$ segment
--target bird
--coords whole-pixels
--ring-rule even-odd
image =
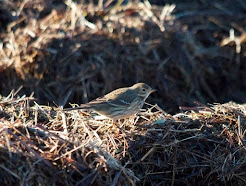
[[[64,111],[68,111],[80,109],[87,109],[92,110],[98,114],[110,119],[113,120],[113,124],[116,120],[127,118],[133,115],[138,113],[143,106],[145,101],[151,93],[157,91],[145,83],[138,83],[136,84],[135,84],[130,87],[126,87],[117,89],[103,96],[89,102],[85,104],[80,105],[79,107],[67,108],[63,109]]]

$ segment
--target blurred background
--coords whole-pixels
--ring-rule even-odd
[[[231,100],[240,103],[246,102],[246,52],[245,48],[246,38],[246,0],[219,0],[215,1],[209,0],[162,1],[158,0],[147,1],[133,0],[89,0],[85,1],[59,0],[1,0],[0,5],[0,94],[6,96],[13,90],[21,88],[17,95],[29,95],[33,92],[38,104],[63,105],[68,108],[68,103],[84,103],[103,95],[119,87],[130,86],[138,82],[144,82],[159,91],[150,96],[147,101],[153,104],[157,103],[161,108],[170,113],[178,112],[179,106],[193,106],[195,100],[204,104],[218,102],[223,103]]]

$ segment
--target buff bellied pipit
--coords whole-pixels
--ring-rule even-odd
[[[135,114],[138,113],[143,106],[145,101],[151,93],[155,91],[155,89],[153,89],[148,85],[144,83],[137,83],[130,87],[120,88],[113,91],[109,93],[102,97],[100,97],[86,104],[83,104],[79,107],[71,108],[67,108],[63,111],[67,111],[79,109],[88,109],[93,110],[97,113],[111,119],[112,119],[114,123],[116,120],[126,118]]]

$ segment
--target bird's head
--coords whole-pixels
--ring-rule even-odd
[[[156,91],[157,90],[153,89],[148,85],[144,83],[136,83],[138,84],[134,84],[131,88],[131,89],[136,91],[139,96],[144,98],[145,101],[151,93]]]

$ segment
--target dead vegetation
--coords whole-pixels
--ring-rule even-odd
[[[12,1],[2,0],[0,4],[0,131],[0,185],[34,185],[38,183],[42,185],[178,185],[246,185],[245,116],[245,106],[231,102],[224,104],[202,105],[206,103],[219,102],[223,103],[232,100],[242,103],[246,101],[246,80],[245,45],[246,5],[244,1],[238,0],[233,4],[229,1],[174,1],[170,4],[155,5],[146,1],[89,1],[16,0]],[[84,103],[119,87],[128,86],[141,81],[145,82],[158,90],[148,101],[159,105],[147,105],[145,110],[134,117],[117,123],[122,133],[117,134],[109,120],[97,120],[86,112],[78,111],[63,113],[59,107],[72,103]],[[161,108],[170,113],[179,113],[175,115],[167,115]]]
[[[119,87],[128,86],[140,81],[145,82],[158,90],[157,94],[153,95],[153,102],[158,102],[160,106],[169,112],[176,113],[180,105],[191,105],[195,100],[204,103],[223,102],[231,100],[238,102],[245,102],[246,82],[242,81],[245,77],[246,66],[244,62],[245,58],[245,6],[245,2],[238,0],[233,7],[229,1],[217,1],[212,3],[208,1],[188,1],[184,3],[175,2],[161,6],[151,5],[148,1],[129,3],[118,1],[99,1],[95,4],[88,0],[88,3],[70,0],[62,1],[26,1],[3,1],[2,11],[6,19],[2,20],[0,51],[0,90],[2,95],[8,95],[11,90],[23,85],[23,89],[19,92],[24,95],[30,95],[33,91],[40,104],[54,103],[61,105],[69,103],[84,103]]]
[[[32,185],[36,183],[43,185],[144,185],[177,185],[181,184],[194,185],[222,185],[226,184],[233,185],[244,185],[246,181],[246,162],[245,135],[246,107],[233,103],[197,106],[193,108],[181,108],[184,112],[172,116],[167,114],[156,105],[152,106],[132,118],[116,123],[121,130],[119,135],[112,125],[111,121],[105,120],[96,120],[93,115],[79,111],[73,111],[66,113],[62,112],[60,108],[55,108],[39,105],[33,101],[33,97],[26,97],[16,98],[13,91],[8,97],[2,97],[0,102],[1,130],[0,146],[1,156],[0,172],[1,176],[0,183],[6,185]],[[30,102],[35,103],[30,106]]]

